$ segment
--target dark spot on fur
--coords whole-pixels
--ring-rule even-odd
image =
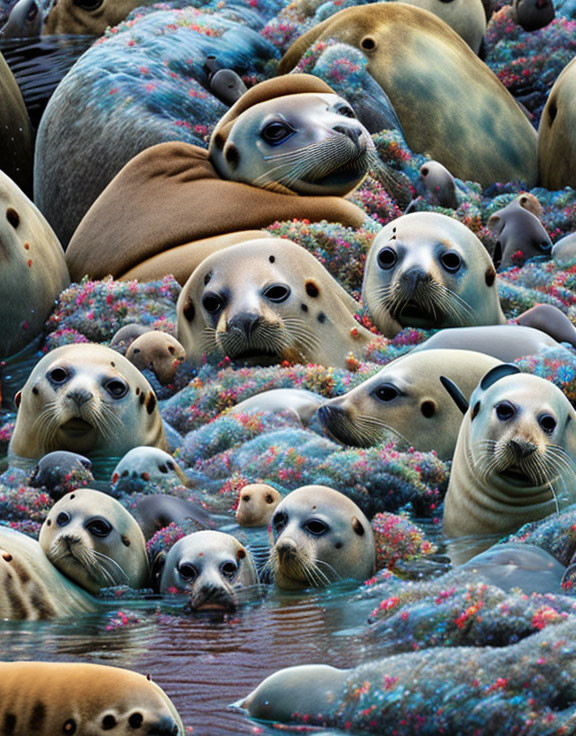
[[[145,394],[143,392],[140,394],[139,401],[142,406],[143,405],[146,399]]]
[[[270,263],[274,263],[275,261],[275,256],[271,255],[270,257],[269,255],[269,261]]]
[[[138,387],[137,386],[135,392],[137,397],[140,393],[140,388]]]
[[[146,404],[147,412],[151,415],[154,411],[155,410],[157,401],[155,396],[153,392],[150,392]]]
[[[320,312],[317,317],[318,322],[322,323],[321,324],[325,323],[326,319],[327,319],[325,314],[324,312]]]
[[[374,50],[376,47],[376,43],[375,39],[371,36],[366,36],[361,40],[360,45],[363,50],[370,51]]]
[[[225,144],[226,140],[223,134],[219,133],[214,136],[213,142],[216,147],[220,150],[222,150]]]
[[[475,419],[475,418],[478,414],[481,406],[480,402],[476,402],[476,403],[473,408],[471,415],[471,421]]]
[[[8,208],[6,212],[6,217],[10,225],[15,229],[19,226],[20,222],[20,217],[17,211],[13,208]]]
[[[240,159],[240,154],[237,148],[231,143],[227,148],[224,154],[225,158],[228,163],[232,168],[236,168],[238,166]]]
[[[116,366],[115,362],[111,361],[110,365],[113,367],[117,367]]]
[[[193,303],[191,299],[188,299],[184,306],[183,310],[183,314],[186,320],[190,322],[194,321],[195,313],[195,308]]]
[[[51,526],[52,522],[49,518],[46,522],[47,527],[48,526]]]
[[[3,560],[7,562],[11,562],[13,558],[11,554],[10,553],[6,553],[2,555]]]
[[[352,526],[355,533],[359,536],[364,536],[365,532],[364,528],[361,522],[355,517],[354,517],[352,521]]]
[[[3,728],[2,732],[3,736],[10,736],[15,733],[16,729],[17,719],[15,715],[11,713],[5,713],[3,723]]]
[[[131,545],[130,539],[127,537],[123,535],[121,538],[124,545],[128,547]]]
[[[308,312],[308,306],[304,303],[302,303],[301,306],[301,310],[304,312]]]
[[[245,558],[246,556],[246,551],[242,548],[240,548],[237,552],[237,560],[241,560]]]
[[[485,281],[487,286],[490,287],[494,284],[496,273],[495,269],[491,267],[489,267],[486,272],[485,275]]]
[[[204,277],[204,285],[207,285],[210,281],[212,277],[212,271],[209,271]]]
[[[436,406],[434,401],[427,400],[429,401],[424,401],[421,405],[421,412],[425,418],[431,418],[436,412]]]
[[[549,125],[551,126],[555,119],[557,115],[558,110],[557,108],[556,101],[552,99],[548,107],[548,113]]]
[[[35,387],[32,388],[32,392],[34,395],[38,395],[39,393],[38,389]]]
[[[343,547],[343,543],[341,541],[337,541],[339,542],[336,542],[334,546],[335,546],[336,549],[341,549]]]
[[[40,701],[35,703],[30,716],[28,727],[29,732],[33,733],[42,731],[44,727],[44,723],[46,718],[46,706]]]
[[[70,500],[74,500],[76,496],[74,495],[76,494],[73,494],[69,496]]]
[[[14,399],[14,403],[17,409],[18,408],[19,408],[22,398],[22,391],[18,391],[15,396]]]
[[[319,297],[320,291],[317,285],[314,281],[307,281],[305,285],[306,292],[310,297],[314,298]]]
[[[141,351],[141,350],[137,348],[135,349],[134,349],[133,353],[136,354],[140,353]]]

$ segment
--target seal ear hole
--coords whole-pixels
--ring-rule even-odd
[[[8,208],[6,212],[6,218],[10,225],[15,229],[19,226],[20,222],[20,217],[17,211],[13,208]]]
[[[146,406],[148,414],[151,415],[154,411],[155,410],[157,401],[155,396],[153,392],[149,392],[148,398],[146,402]]]
[[[239,548],[236,555],[237,560],[241,560],[245,558],[246,556],[246,552],[244,548]]]
[[[421,413],[425,418],[429,418],[433,417],[436,412],[436,405],[434,401],[429,400],[425,401],[421,405]]]
[[[492,287],[495,281],[496,276],[496,272],[494,268],[493,267],[489,267],[486,271],[485,276],[485,282],[488,287]]]
[[[224,152],[224,156],[229,165],[233,168],[237,168],[240,161],[240,154],[238,150],[234,144],[230,144]]]
[[[121,538],[122,543],[127,547],[131,546],[131,542],[129,538],[124,535]]]
[[[424,177],[428,176],[429,170],[426,166],[422,166],[420,170],[420,174]]]
[[[107,714],[109,715],[104,716],[102,720],[102,725],[101,723],[102,730],[110,730],[116,727],[117,723],[116,718],[111,714]]]
[[[14,403],[17,409],[20,406],[22,398],[22,392],[21,390],[17,392],[14,398]]]
[[[370,51],[376,49],[376,43],[375,39],[371,36],[366,36],[361,40],[360,45],[363,50]]]
[[[473,408],[471,415],[471,421],[475,419],[479,412],[481,407],[481,403],[479,401],[477,402],[476,402]]]
[[[195,317],[195,308],[193,303],[191,299],[188,299],[184,306],[183,311],[183,315],[185,319],[189,322],[193,321]]]
[[[133,350],[133,354],[138,354],[142,351],[140,349],[136,348]]]
[[[276,260],[274,255],[270,255],[272,256],[269,256],[269,261],[270,263],[274,263],[275,261]]]
[[[354,517],[352,521],[352,527],[354,532],[359,536],[364,536],[365,532],[365,530],[362,524],[358,518]]]
[[[217,149],[222,150],[225,144],[226,139],[225,138],[222,133],[217,133],[214,138],[213,141],[214,144]]]
[[[306,292],[310,297],[315,298],[319,296],[320,292],[318,285],[313,281],[310,280],[305,283],[305,288]]]

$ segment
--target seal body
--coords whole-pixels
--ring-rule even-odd
[[[506,321],[499,302],[496,283],[496,272],[487,252],[476,236],[458,220],[436,213],[418,212],[405,215],[391,222],[382,229],[374,241],[368,255],[362,290],[362,297],[373,321],[384,335],[391,337],[407,326],[419,327],[423,329],[479,325],[502,324]]]
[[[158,531],[172,524],[181,524],[187,520],[194,520],[200,528],[208,528],[214,525],[209,515],[200,504],[189,501],[167,494],[143,495],[137,502],[132,511],[146,539],[150,539]]]
[[[541,119],[538,131],[538,154],[540,177],[540,184],[550,190],[556,190],[567,186],[576,187],[576,60],[573,59],[563,70],[556,80],[550,91]]]
[[[388,432],[407,445],[424,452],[434,450],[442,459],[452,459],[463,415],[447,395],[440,381],[441,374],[450,377],[468,399],[483,375],[500,361],[485,354],[462,350],[429,350],[410,353],[391,362],[369,379],[342,396],[327,401],[318,411],[318,417],[332,438],[349,445],[368,447],[380,444]]]
[[[463,420],[457,442],[448,490],[445,500],[443,521],[445,535],[450,538],[497,538],[515,531],[525,523],[543,518],[570,502],[574,485],[576,440],[576,413],[563,393],[551,383],[536,376],[519,373],[515,367],[504,364],[493,369],[484,377],[471,397],[470,407]],[[457,552],[457,561],[466,561],[466,552]]]
[[[356,504],[343,494],[326,486],[313,485],[300,487],[288,494],[277,507],[272,518],[271,527],[274,544],[268,565],[273,573],[274,581],[278,587],[288,589],[300,589],[312,586],[321,587],[340,579],[351,578],[364,581],[373,573],[375,564],[375,546],[373,532],[368,520]]]
[[[0,169],[3,173],[1,179],[3,189],[6,185],[4,180],[8,177],[30,197],[32,192],[33,144],[32,130],[27,110],[23,98],[16,80],[4,58],[0,52],[0,99],[2,103],[0,107],[0,129],[2,133],[0,140]]]
[[[113,732],[119,736],[131,736],[136,733],[184,736],[184,727],[175,707],[161,688],[145,676],[125,669],[93,664],[64,662],[1,662],[0,667],[0,720],[5,724],[10,724],[10,732],[15,736],[26,736],[31,733],[46,736],[71,733],[99,736]]]
[[[41,529],[39,542],[49,561],[65,575],[87,591],[97,593],[101,588],[124,585],[136,588],[146,587],[149,579],[148,561],[144,536],[134,517],[117,501],[108,495],[92,489],[80,489],[66,495],[53,506]]]
[[[476,181],[486,186],[497,181],[523,180],[530,188],[538,182],[537,135],[511,95],[488,68],[447,24],[426,10],[394,2],[347,8],[312,28],[291,45],[280,63],[279,74],[285,74],[296,66],[304,54],[313,44],[333,39],[359,49],[368,59],[368,71],[387,94],[398,116],[409,147],[440,162],[457,178]]]
[[[559,265],[563,266],[573,262],[576,258],[576,233],[573,232],[563,237],[555,243],[552,249],[552,257]]]
[[[249,553],[242,544],[231,535],[216,531],[207,530],[194,533],[182,538],[172,547],[167,555],[160,582],[161,593],[174,592],[181,592],[189,595],[189,605],[194,610],[231,610],[237,607],[239,590],[245,587],[258,585],[258,578],[255,566]]]
[[[0,246],[3,266],[0,275],[0,290],[3,296],[0,324],[0,355],[5,357],[20,350],[38,335],[54,306],[55,301],[61,291],[69,285],[70,279],[61,246],[50,226],[36,207],[7,175],[0,171]],[[0,167],[2,164],[2,154],[0,149]]]
[[[18,411],[15,428],[9,446],[10,462],[24,466],[55,450],[67,450],[87,455],[91,458],[122,455],[134,446],[145,445],[165,447],[164,431],[154,392],[144,377],[133,365],[117,352],[97,344],[79,343],[58,348],[45,355],[35,367],[22,390],[16,397]]]
[[[356,303],[328,273],[312,255],[291,241],[272,238],[238,244],[209,257],[197,268],[183,288],[177,303],[177,335],[192,362],[198,363],[204,354],[259,364],[271,364],[287,360],[294,362],[311,362],[344,367],[348,352],[359,352],[370,339],[370,333],[358,324],[352,316]]]
[[[76,453],[65,451],[53,451],[41,458],[28,482],[33,487],[45,488],[53,500],[58,500],[66,491],[62,491],[69,483],[77,483],[76,487],[90,485],[94,480],[91,471],[91,461],[87,458]]]

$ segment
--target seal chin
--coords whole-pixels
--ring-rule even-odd
[[[75,417],[60,425],[60,431],[72,437],[81,437],[94,430],[94,427],[86,420],[80,417]]]
[[[349,193],[362,182],[368,172],[369,162],[366,146],[352,159],[342,163],[338,161],[338,165],[327,173],[316,174],[312,173],[290,184],[289,189],[301,195],[316,195],[325,196],[329,194],[333,196],[344,196]]]
[[[429,328],[431,324],[439,325],[444,323],[445,317],[444,313],[436,306],[432,303],[424,304],[416,300],[412,299],[403,304],[398,308],[390,312],[392,318],[397,322],[404,327],[408,326],[415,327]]]

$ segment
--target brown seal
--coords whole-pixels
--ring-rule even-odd
[[[281,501],[282,497],[278,490],[268,484],[262,483],[245,485],[240,491],[238,497],[238,506],[235,514],[236,520],[240,526],[251,527],[268,526],[275,510],[277,506]]]
[[[186,351],[178,340],[171,335],[161,331],[153,330],[144,333],[136,338],[130,345],[126,353],[126,358],[140,370],[150,369],[162,385],[170,384],[173,380],[179,366],[186,358]]]
[[[76,34],[101,36],[107,27],[116,25],[126,18],[130,11],[142,4],[141,0],[59,0],[53,4],[42,26],[42,35]]]

